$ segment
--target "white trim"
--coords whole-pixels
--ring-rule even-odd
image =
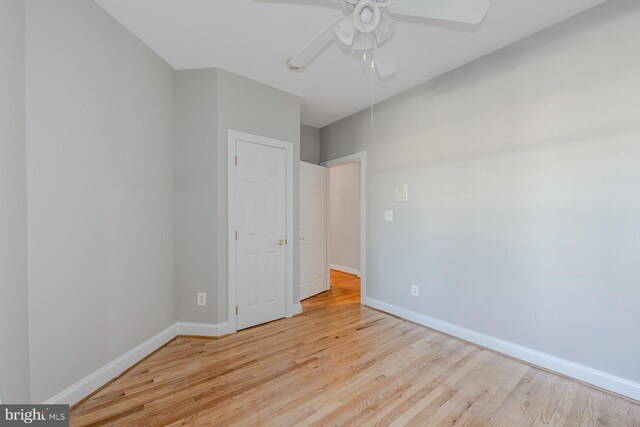
[[[208,337],[219,337],[231,333],[228,321],[227,322],[220,324],[188,323],[189,322],[179,322],[175,324],[177,325],[178,335],[184,335]]]
[[[320,165],[329,169],[336,166],[359,162],[360,163],[361,183],[361,246],[360,276],[361,280],[361,303],[365,304],[366,294],[367,290],[366,269],[366,180],[366,152],[361,152],[324,162]],[[330,191],[329,174],[327,174],[328,178],[327,187],[327,209],[329,209],[329,197]],[[329,234],[327,230],[327,260],[329,261]],[[327,271],[328,276],[328,281],[330,281],[330,271]],[[327,229],[330,229],[328,224]]]
[[[44,404],[67,404],[72,405],[80,401],[126,371],[146,357],[178,336],[185,335],[208,337],[218,337],[231,333],[228,323],[218,324],[210,324],[177,322],[153,337],[149,339],[123,355],[117,358],[45,401]]]
[[[423,315],[400,307],[367,297],[364,303],[368,306],[445,333],[541,367],[619,394],[640,401],[640,384],[617,376],[547,354],[440,320]],[[191,335],[209,337],[221,336],[231,333],[228,323],[218,324],[209,324],[178,322],[82,379],[45,401],[44,404],[75,404],[89,395],[179,335]],[[302,313],[302,307],[299,303],[292,306],[292,314],[296,315]]]
[[[294,304],[292,310],[293,308],[293,315],[297,315],[302,313],[303,310],[302,305],[301,303],[296,303],[298,304]]]
[[[286,172],[286,217],[287,229],[285,238],[289,243],[286,247],[286,317],[292,317],[295,313],[295,304],[300,301],[293,302],[293,284],[294,250],[297,246],[295,244],[297,238],[294,233],[294,196],[293,192],[294,184],[294,148],[291,142],[246,133],[229,129],[228,134],[228,235],[228,277],[229,281],[228,292],[228,329],[233,333],[237,331],[236,299],[236,242],[235,238],[236,224],[236,175],[235,167],[236,143],[238,139],[249,142],[279,148],[284,149],[287,157]]]
[[[339,271],[350,274],[360,277],[360,270],[353,268],[334,264],[330,264],[330,270],[334,270]]]
[[[177,336],[178,330],[176,323],[138,346],[112,361],[45,401],[44,404],[75,404],[121,374],[156,350],[164,345]]]
[[[491,336],[417,313],[391,304],[367,297],[365,301],[365,305],[453,336],[509,356],[522,360],[531,364],[601,388],[640,401],[640,383],[623,378],[570,361]]]

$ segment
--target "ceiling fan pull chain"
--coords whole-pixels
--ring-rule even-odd
[[[371,112],[371,120],[370,127],[372,128],[374,124],[374,93],[375,71],[375,55],[372,54],[371,65],[371,108],[370,106]]]

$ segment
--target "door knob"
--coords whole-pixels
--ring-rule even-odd
[[[278,241],[278,245],[283,246],[285,246],[287,242],[285,239],[282,239]]]

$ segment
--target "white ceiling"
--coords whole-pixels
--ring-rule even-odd
[[[218,67],[300,96],[302,100],[302,123],[322,127],[367,107],[371,101],[370,69],[335,41],[303,72],[290,72],[285,62],[335,17],[342,13],[340,7],[328,0],[95,0],[107,11],[176,69]],[[605,0],[491,0],[491,8],[484,22],[477,26],[452,25],[433,21],[397,18],[395,34],[391,41],[399,71],[393,78],[375,83],[375,102],[380,101],[550,26],[600,3]]]

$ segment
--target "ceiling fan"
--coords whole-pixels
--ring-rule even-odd
[[[393,58],[386,43],[392,33],[393,21],[388,14],[400,15],[472,24],[477,24],[484,18],[489,8],[489,0],[329,0],[335,3],[343,3],[344,16],[338,18],[333,21],[319,34],[306,44],[303,49],[287,62],[290,70],[298,70],[308,65],[333,38],[337,37],[342,43],[356,51],[364,51],[365,60],[367,51],[371,53],[372,63],[378,74],[382,78],[392,75],[397,71]]]

